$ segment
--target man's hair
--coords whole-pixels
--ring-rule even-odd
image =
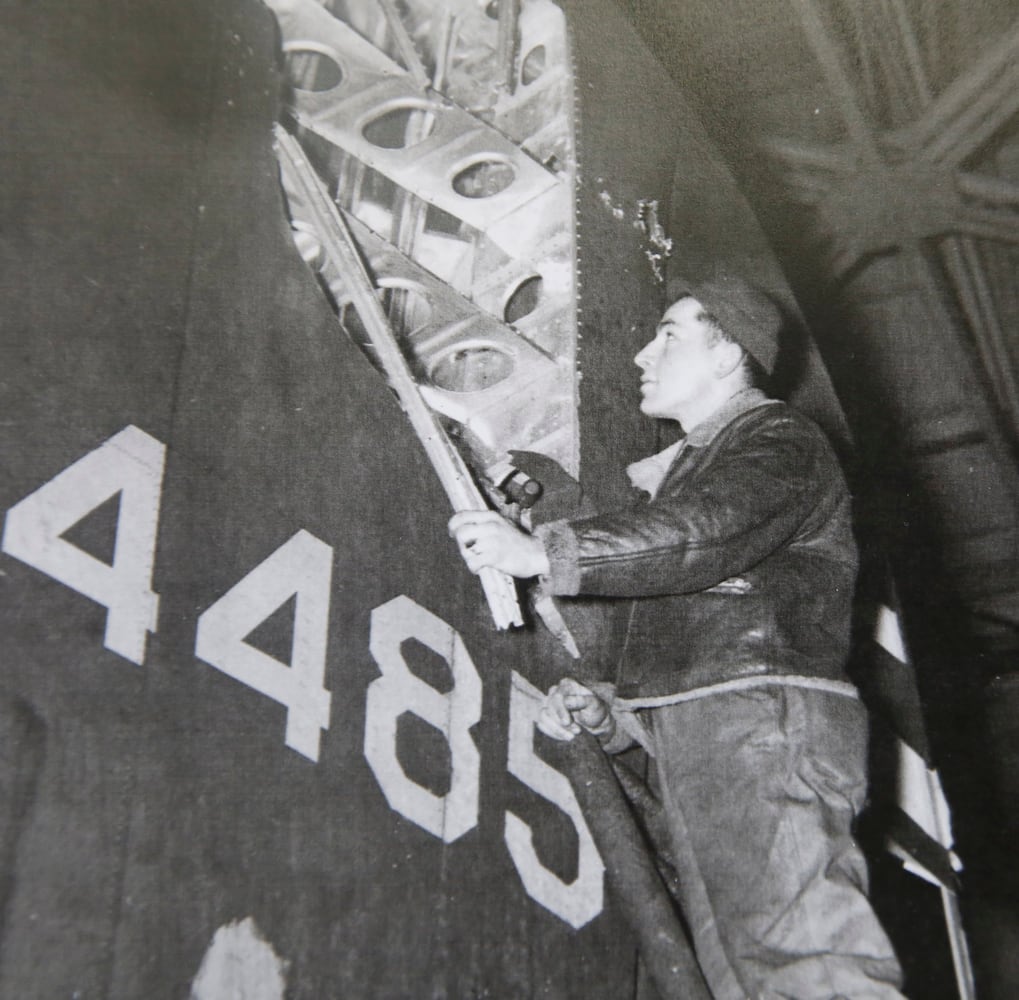
[[[746,388],[766,389],[769,377],[763,366],[732,336],[725,330],[717,317],[709,311],[703,309],[697,314],[697,319],[707,325],[711,332],[708,346],[713,346],[720,342],[734,343],[742,350],[742,358],[741,365]]]

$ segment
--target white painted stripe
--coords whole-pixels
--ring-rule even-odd
[[[899,807],[933,839],[947,849],[951,849],[953,842],[949,808],[943,792],[938,774],[927,766],[927,762],[903,740],[897,739],[897,797]]]
[[[888,852],[900,860],[904,869],[916,876],[938,887],[942,887],[943,882],[921,864],[904,848],[892,838],[888,838],[885,845]]]
[[[886,605],[880,605],[878,612],[875,634],[875,641],[892,656],[904,664],[909,662],[904,643],[898,614]]]

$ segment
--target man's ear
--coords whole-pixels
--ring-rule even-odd
[[[732,341],[722,340],[716,345],[715,374],[720,380],[733,373],[741,364],[745,353],[743,347]]]

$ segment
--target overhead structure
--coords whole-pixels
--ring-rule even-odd
[[[988,641],[1008,645],[1006,631],[1019,629],[1019,473],[1019,355],[1007,330],[1015,323],[1014,268],[1019,240],[1019,184],[1000,173],[997,161],[1019,110],[1019,20],[1014,22],[960,71],[934,82],[931,46],[904,0],[838,6],[836,19],[826,19],[811,0],[797,0],[792,4],[845,128],[845,141],[826,146],[774,138],[768,145],[787,164],[789,191],[812,210],[818,235],[826,248],[834,296],[888,332],[888,344],[873,343],[883,359],[881,378],[896,375],[891,398],[901,420],[902,455],[929,488],[925,501],[942,547],[940,557],[953,587],[972,609],[973,620],[1012,622],[1003,632],[991,626]],[[939,369],[953,372],[932,391],[928,374]]]

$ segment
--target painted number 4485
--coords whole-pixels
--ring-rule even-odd
[[[381,674],[367,687],[364,755],[390,807],[448,844],[475,827],[478,823],[480,755],[470,730],[481,719],[482,683],[461,637],[450,625],[403,594],[371,613],[369,648]],[[147,635],[157,631],[159,599],[152,585],[166,445],[130,425],[69,466],[8,510],[2,540],[3,551],[106,607],[105,647],[134,663],[144,664]],[[333,550],[327,543],[300,529],[197,618],[195,656],[286,707],[285,744],[312,761],[319,759],[321,733],[329,728],[331,699],[325,680]],[[567,778],[536,755],[533,743],[540,693],[516,671],[512,674],[507,771],[569,816],[578,837],[578,874],[568,883],[542,864],[535,851],[531,827],[509,810],[505,812],[504,842],[528,895],[577,929],[602,912],[604,868]],[[397,721],[409,712],[440,732],[450,747],[451,783],[445,795],[437,795],[407,776],[396,752]],[[118,493],[120,501],[112,562],[103,562],[62,537],[65,532]],[[290,663],[283,662],[243,641],[257,626],[293,597],[295,605]],[[445,659],[455,683],[442,693],[409,670],[401,649],[407,639],[417,639]]]

